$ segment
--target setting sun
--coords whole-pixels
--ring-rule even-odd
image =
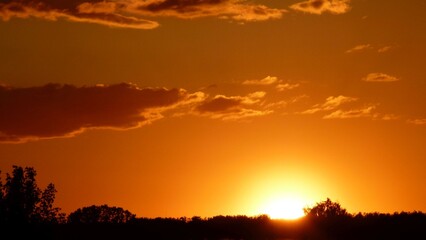
[[[266,204],[262,212],[265,214],[269,215],[270,218],[275,219],[281,219],[292,220],[300,218],[304,216],[304,212],[303,209],[306,204],[302,201],[296,198],[282,198],[280,199],[274,199]]]

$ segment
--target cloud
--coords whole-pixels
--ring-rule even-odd
[[[195,108],[195,112],[201,115],[207,116],[215,119],[230,120],[235,120],[250,117],[267,115],[273,112],[272,110],[267,110],[259,109],[259,103],[264,97],[266,93],[260,91],[249,94],[246,96],[231,96],[217,95],[211,99],[208,99],[201,103]]]
[[[426,125],[426,118],[422,118],[424,119],[413,119],[407,120],[408,123],[418,125]]]
[[[384,114],[381,118],[381,120],[387,121],[396,120],[400,119],[402,117],[394,114]]]
[[[400,80],[396,77],[392,76],[382,73],[370,73],[365,77],[361,80],[368,82],[393,82],[398,81]]]
[[[351,53],[361,51],[366,49],[370,49],[371,47],[371,45],[369,44],[364,44],[362,45],[358,45],[346,51],[346,53]]]
[[[329,111],[334,110],[340,106],[346,103],[357,101],[357,98],[349,97],[341,95],[336,97],[332,96],[328,97],[324,103],[322,104],[317,104],[315,105],[311,108],[302,112],[302,114],[312,114],[323,111]]]
[[[246,80],[241,84],[246,85],[265,86],[276,85],[275,88],[279,91],[291,90],[296,88],[300,86],[300,84],[297,84],[283,83],[283,81],[274,76],[268,76],[262,79]]]
[[[272,8],[262,5],[250,3],[244,0],[149,0],[145,1],[134,1],[134,4],[130,8],[136,13],[149,16],[169,16],[187,19],[210,16],[215,16],[227,19],[231,19],[239,21],[262,21],[281,18],[285,10]]]
[[[291,9],[298,11],[305,12],[313,14],[317,14],[319,15],[325,12],[327,12],[335,14],[342,14],[347,12],[351,9],[350,8],[349,4],[350,0],[310,0],[298,3],[297,3],[290,6]]]
[[[46,138],[66,137],[73,136],[88,129],[99,128],[126,129],[134,128],[151,122],[163,117],[161,113],[166,110],[203,100],[203,93],[188,94],[184,89],[146,88],[141,89],[134,85],[126,83],[119,84],[106,86],[102,85],[78,87],[71,85],[50,84],[38,87],[20,88],[13,88],[0,86],[0,136],[0,142],[21,142]]]
[[[278,84],[276,87],[277,90],[280,91],[291,90],[296,88],[300,86],[300,84],[295,84],[286,83],[282,84]]]
[[[366,106],[366,107],[358,109],[348,110],[337,110],[331,113],[324,116],[323,119],[347,119],[352,118],[371,117],[377,117],[377,114],[373,113],[376,107],[374,106]]]
[[[383,53],[387,52],[393,48],[392,46],[384,46],[386,47],[382,47],[377,50],[378,53]]]
[[[4,0],[0,5],[0,18],[6,21],[12,18],[27,18],[31,17],[44,19],[54,21],[60,19],[65,19],[69,21],[95,23],[115,27],[142,29],[150,29],[158,27],[160,23],[147,19],[155,17],[169,16],[188,19],[211,16],[245,22],[256,21],[262,21],[281,18],[285,10],[272,8],[263,5],[255,4],[242,0],[77,0],[73,1],[45,0]]]
[[[54,21],[60,19],[65,19],[70,21],[79,22],[95,23],[107,26],[140,29],[151,29],[160,26],[157,22],[126,14],[125,8],[126,4],[119,1],[106,1],[96,0],[80,1],[82,0],[70,1],[42,0],[7,0],[0,4],[0,18],[6,21],[12,18],[25,18],[34,17]]]
[[[264,78],[259,80],[246,80],[241,84],[246,85],[270,85],[274,84],[278,82],[278,78],[273,76],[274,77],[268,76]]]
[[[361,44],[363,45],[358,45],[346,51],[346,53],[352,53],[361,51],[369,49],[372,49],[378,52],[379,53],[383,53],[387,52],[393,48],[395,48],[392,46],[376,47],[369,44]]]

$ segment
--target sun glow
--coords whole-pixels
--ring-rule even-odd
[[[294,198],[277,198],[279,199],[274,199],[267,203],[264,207],[262,211],[263,214],[267,214],[270,218],[275,219],[279,219],[294,220],[300,218],[304,216],[304,213],[303,208],[304,208],[306,204],[302,201],[300,199]]]

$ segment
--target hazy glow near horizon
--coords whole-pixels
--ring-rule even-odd
[[[304,201],[298,198],[294,197],[283,197],[281,198],[274,198],[265,204],[261,210],[262,214],[267,214],[270,218],[275,219],[279,219],[292,220],[300,218],[304,216],[303,208],[307,205]]]

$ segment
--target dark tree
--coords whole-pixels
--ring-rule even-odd
[[[65,214],[61,213],[60,212],[61,209],[53,205],[55,199],[55,195],[57,191],[55,188],[54,184],[50,183],[42,193],[39,205],[37,207],[37,212],[36,210],[37,216],[41,222],[48,223],[60,223],[65,222]]]
[[[34,168],[28,167],[24,168],[17,166],[13,166],[13,170],[11,174],[6,174],[6,181],[4,186],[0,178],[0,222],[13,224],[34,223],[57,223],[64,219],[64,214],[61,214],[59,208],[53,208],[53,204],[55,197],[56,190],[53,184],[49,184],[47,188],[42,192],[38,186],[35,178],[37,174]]]
[[[305,214],[309,217],[315,217],[328,218],[333,217],[350,216],[346,209],[342,208],[340,204],[336,202],[331,201],[328,197],[327,199],[328,200],[317,203],[314,207],[310,208],[305,208],[304,210]]]
[[[109,207],[108,205],[104,205],[98,206],[92,205],[92,206],[80,208],[73,212],[68,216],[68,223],[82,223],[86,224],[99,223],[126,223],[134,219],[135,219],[135,215],[128,211],[120,207]]]

